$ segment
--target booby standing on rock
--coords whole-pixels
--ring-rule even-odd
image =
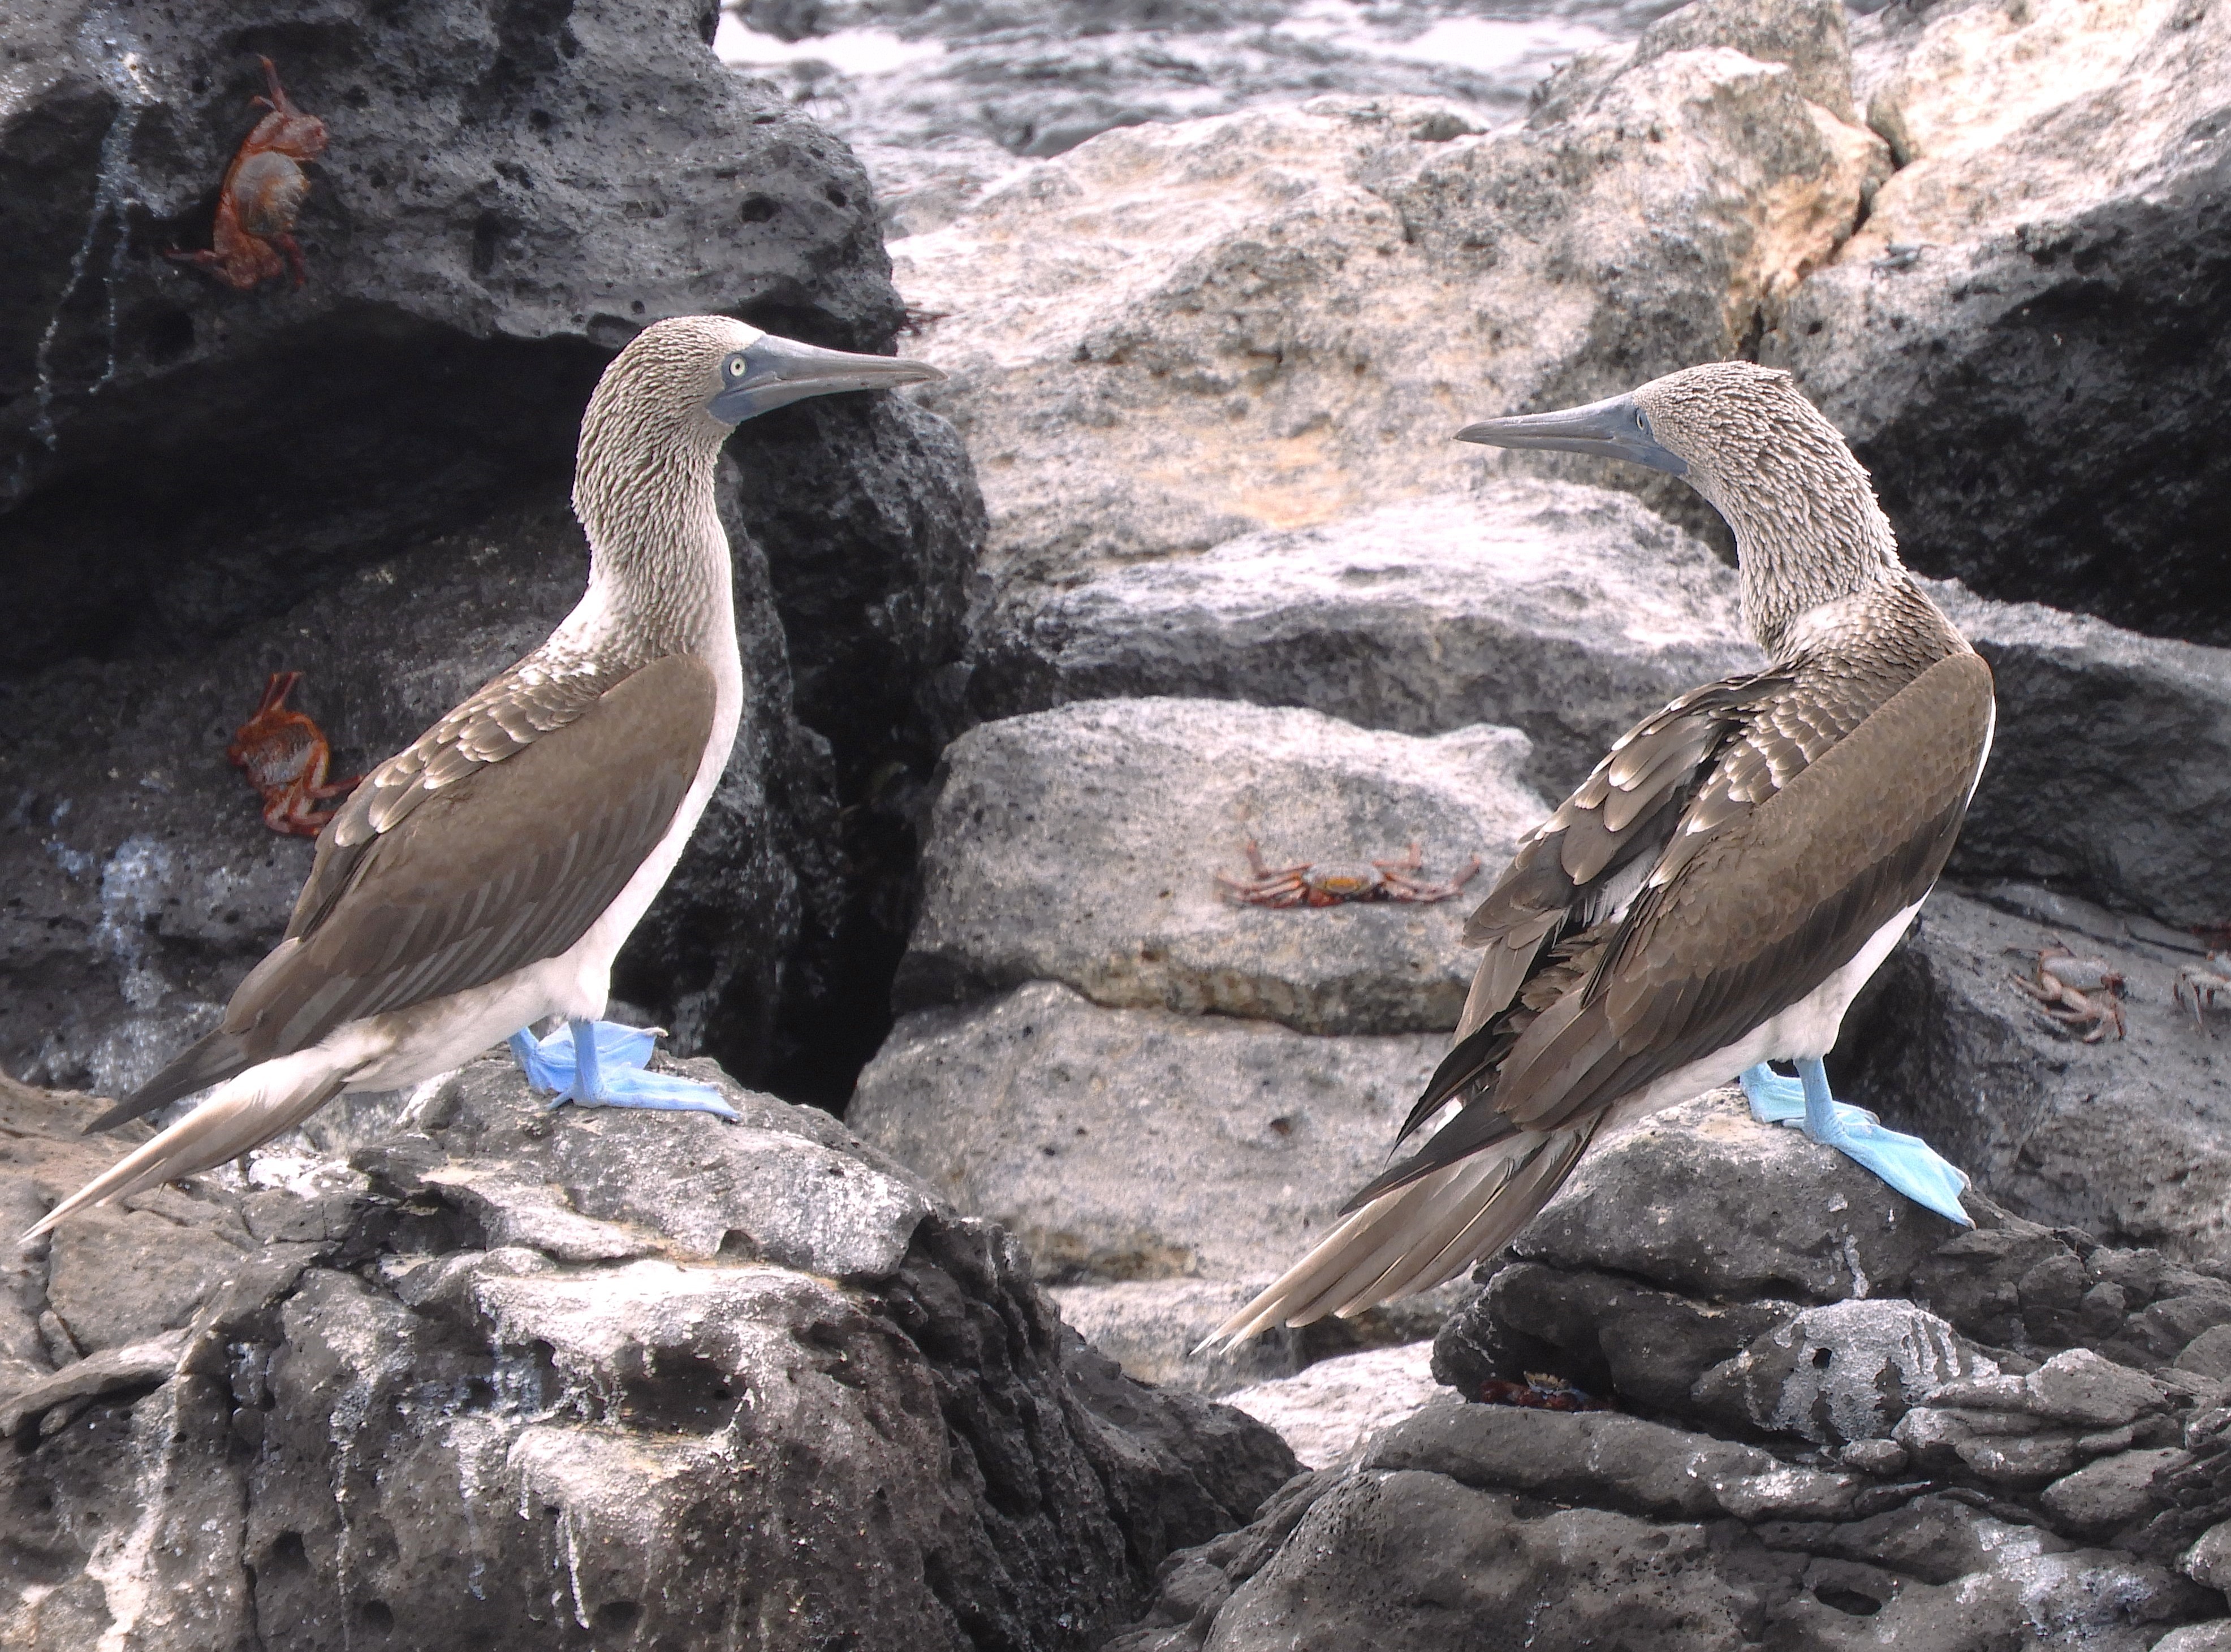
[[[918,361],[828,351],[771,336],[733,319],[700,316],[663,320],[640,334],[609,365],[591,400],[580,434],[573,501],[592,552],[586,594],[549,638],[370,774],[320,834],[312,869],[281,944],[241,983],[218,1026],[92,1127],[105,1128],[215,1084],[207,1100],[47,1214],[32,1236],[80,1209],[224,1162],[298,1124],[341,1091],[393,1090],[425,1081],[507,1037],[534,1086],[582,1104],[732,1113],[712,1087],[643,1070],[651,1036],[601,1022],[614,957],[670,874],[730,756],[744,697],[728,544],[716,513],[713,480],[721,443],[739,422],[809,396],[934,380],[942,375]],[[553,1015],[569,1024],[539,1044],[524,1028]]]
[[[1738,362],[1691,368],[1588,407],[1471,424],[1459,440],[1616,456],[1683,477],[1727,519],[1737,539],[1745,624],[1772,657],[1767,669],[1693,689],[1624,735],[1578,790],[1527,840],[1465,928],[1465,942],[1486,948],[1451,1049],[1400,1133],[1405,1140],[1452,1102],[1458,1108],[1424,1146],[1358,1192],[1343,1223],[1209,1339],[1237,1341],[1271,1326],[1348,1314],[1442,1283],[1505,1244],[1553,1197],[1597,1133],[1739,1078],[1759,1120],[1797,1124],[1922,1204],[1964,1226],[1964,1175],[1922,1144],[1833,1099],[1822,1065],[1852,999],[1904,932],[1947,860],[1987,758],[1995,720],[1990,670],[1906,572],[1865,472],[1831,424],[1779,372]],[[1794,1081],[1766,1064],[1794,1062]]]

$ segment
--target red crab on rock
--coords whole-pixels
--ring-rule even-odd
[[[1615,1409],[1609,1400],[1597,1397],[1554,1375],[1529,1372],[1523,1383],[1492,1378],[1483,1382],[1478,1400],[1486,1404],[1562,1412],[1607,1411]]]
[[[327,739],[310,716],[283,705],[302,674],[290,671],[271,674],[256,713],[239,727],[227,750],[228,760],[242,770],[264,800],[263,822],[275,832],[315,838],[333,811],[317,810],[316,803],[346,797],[361,780],[360,775],[329,784],[326,778],[332,756]]]
[[[296,288],[307,281],[302,252],[292,234],[310,183],[301,163],[316,159],[327,149],[327,135],[322,120],[294,106],[281,83],[272,60],[260,57],[268,91],[250,101],[268,110],[240,145],[222,181],[210,251],[166,251],[165,257],[205,268],[228,285],[243,293],[291,271]]]
[[[1401,860],[1375,860],[1367,863],[1302,863],[1277,869],[1266,867],[1257,842],[1251,838],[1244,845],[1251,875],[1239,880],[1218,873],[1215,878],[1228,902],[1284,908],[1300,907],[1320,907],[1354,903],[1387,901],[1429,904],[1452,898],[1481,868],[1477,855],[1449,881],[1443,883],[1423,880],[1421,846],[1413,842]]]

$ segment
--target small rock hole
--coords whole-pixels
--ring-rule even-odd
[[[1814,1592],[1817,1600],[1836,1610],[1855,1616],[1872,1616],[1880,1612],[1882,1603],[1856,1591],[1831,1584],[1824,1584],[1816,1586]]]
[[[287,1531],[281,1533],[273,1544],[262,1570],[268,1576],[279,1577],[301,1573],[309,1568],[303,1539],[298,1532]]]
[[[771,197],[759,193],[746,197],[739,208],[740,219],[746,223],[758,223],[766,222],[773,217],[777,210],[777,203]]]
[[[1833,1352],[1830,1348],[1823,1346],[1815,1349],[1811,1356],[1811,1363],[1815,1369],[1827,1369],[1831,1364],[1833,1358]]]
[[[376,1600],[364,1602],[358,1609],[357,1617],[359,1626],[368,1632],[383,1636],[391,1633],[394,1626],[394,1613],[385,1602]]]
[[[631,1600],[610,1601],[598,1608],[594,1615],[594,1629],[598,1633],[616,1635],[627,1633],[634,1628],[641,1615],[639,1605]]]

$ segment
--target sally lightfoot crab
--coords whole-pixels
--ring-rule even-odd
[[[244,292],[291,272],[296,288],[307,281],[303,255],[293,233],[310,181],[301,164],[316,159],[327,148],[327,134],[322,120],[295,107],[281,86],[273,61],[260,57],[268,92],[250,100],[268,110],[239,147],[222,181],[209,251],[167,250],[165,256],[204,268],[235,289]]]
[[[2088,1029],[2082,1036],[2086,1043],[2101,1042],[2111,1028],[2118,1041],[2127,1032],[2120,1002],[2126,985],[2124,976],[2098,959],[2079,958],[2060,936],[2047,935],[2047,945],[2034,953],[2036,962],[2034,977],[2012,976],[2012,982],[2037,1003],[2040,1013],[2070,1031]]]
[[[316,803],[346,797],[359,782],[361,775],[329,784],[326,778],[332,755],[326,738],[312,718],[283,704],[302,674],[293,671],[271,674],[257,712],[237,730],[226,752],[229,761],[242,770],[264,800],[263,820],[274,832],[315,838],[333,812],[317,810]]]
[[[2231,949],[2209,953],[2204,965],[2188,965],[2178,970],[2172,984],[2173,997],[2181,1006],[2189,1002],[2201,1036],[2212,1038],[2206,1019],[2206,1010],[2212,1009],[2218,993],[2231,996]]]
[[[1278,868],[1267,868],[1256,839],[1244,844],[1251,874],[1244,879],[1214,874],[1227,902],[1284,908],[1385,901],[1430,904],[1452,898],[1481,868],[1476,855],[1446,883],[1423,879],[1421,846],[1413,841],[1404,858],[1358,863],[1302,863]]]

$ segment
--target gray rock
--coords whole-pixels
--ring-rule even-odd
[[[2188,1625],[2175,1629],[2154,1643],[2153,1652],[2231,1652],[2231,1617],[2208,1623]]]
[[[980,1005],[909,1015],[863,1077],[845,1120],[864,1139],[917,1171],[960,1208],[997,1222],[1017,1236],[1042,1278],[1064,1281],[1190,1277],[1267,1281],[1322,1233],[1346,1193],[1378,1173],[1398,1126],[1443,1052],[1430,1036],[1322,1038],[1226,1017],[1101,1009],[1063,987],[1041,981]]]
[[[1517,1625],[1527,1646],[1552,1649],[1765,1644],[1808,1648],[1888,1643],[1963,1652],[2008,1644],[2140,1652],[2165,1624],[2203,1617],[2215,1597],[2145,1560],[2069,1543],[1947,1499],[1924,1497],[1892,1513],[1854,1521],[1766,1520],[1756,1525],[1655,1520],[1588,1505],[1572,1507],[1483,1487],[1465,1475],[1481,1465],[1465,1459],[1456,1475],[1427,1467],[1320,1472],[1267,1504],[1257,1525],[1173,1564],[1172,1578],[1206,1561],[1224,1574],[1222,1586],[1193,1569],[1186,1579],[1200,1615],[1183,1629],[1167,1594],[1142,1629],[1110,1645],[1244,1652],[1296,1647],[1478,1648],[1486,1626]],[[1516,1412],[1516,1426],[1626,1423],[1630,1419],[1576,1418]],[[1442,1413],[1434,1407],[1403,1427],[1413,1430]],[[1514,1478],[1529,1478],[1522,1453],[1513,1453]]]
[[[1906,1410],[1956,1378],[1998,1370],[1943,1320],[1906,1301],[1893,1298],[1849,1300],[1799,1311],[1763,1334],[1734,1359],[1704,1374],[1693,1392],[1700,1405],[1739,1404],[1742,1419],[1765,1431],[1839,1447],[1885,1440]]]
[[[2068,890],[2182,925],[2220,921],[2231,873],[2231,650],[2142,636],[2093,619],[2033,604],[1984,602],[1954,584],[1937,584],[1931,592],[1992,666],[2000,717],[1992,754],[1963,833],[1954,869],[1962,878],[2009,877]]]
[[[2212,1526],[2179,1560],[2179,1569],[2195,1581],[2206,1586],[2221,1590],[2231,1585],[2231,1523]]]
[[[954,420],[979,459],[992,523],[986,564],[997,588],[1062,582],[1141,558],[1192,554],[1256,529],[1305,527],[1451,487],[1469,470],[1578,475],[1581,468],[1458,455],[1445,439],[1465,416],[1588,400],[1678,366],[1728,355],[1852,229],[1888,158],[1881,139],[1806,100],[1798,73],[1731,50],[1736,33],[1705,29],[1692,45],[1620,68],[1555,121],[1432,143],[1416,135],[1447,106],[1333,96],[1295,108],[1110,132],[990,189],[952,222],[893,246],[895,277],[910,304],[934,314],[919,348],[955,371],[925,403]]]
[[[271,1642],[589,1648],[629,1635],[681,1646],[719,1637],[741,1612],[779,1612],[779,1633],[876,1649],[1083,1644],[1144,1608],[1162,1557],[1235,1526],[1297,1468],[1273,1435],[1235,1411],[1135,1384],[1060,1324],[999,1230],[960,1217],[827,1115],[725,1085],[745,1120],[544,1111],[504,1062],[488,1061],[425,1093],[383,1135],[366,1114],[358,1179],[276,1156],[250,1197],[264,1223],[333,1237],[242,1248],[240,1184],[230,1169],[146,1197],[132,1255],[110,1247],[110,1346],[0,1390],[0,1417],[24,1437],[0,1459],[0,1497],[46,1511],[38,1568],[0,1578],[0,1611],[28,1649],[94,1646],[105,1634],[156,1649]],[[36,1210],[114,1147],[76,1137],[70,1102],[8,1094],[0,1204]],[[198,1298],[158,1273],[173,1253],[193,1268],[211,1238],[237,1258]],[[86,1319],[84,1297],[52,1294],[74,1221],[61,1229],[29,1276],[60,1308]]]
[[[997,716],[1077,700],[1146,695],[1203,696],[1308,707],[1366,726],[1429,736],[1482,721],[1518,726],[1535,745],[1529,778],[1562,795],[1639,718],[1695,684],[1757,665],[1761,656],[1743,637],[1735,577],[1700,542],[1610,489],[1506,476],[1477,492],[1399,504],[1325,526],[1245,535],[1200,557],[1132,565],[1078,586],[1046,589],[998,623],[982,642],[971,699]]]
[[[2109,1533],[2150,1512],[2157,1506],[2154,1491],[2156,1474],[2174,1469],[2190,1460],[2186,1453],[2174,1448],[2128,1451],[2095,1462],[2049,1485],[2040,1500],[2065,1530]]]
[[[2172,997],[2177,970],[2198,958],[2132,933],[2133,925],[2083,903],[2020,887],[1989,887],[1974,894],[1941,887],[1846,1025],[1843,1058],[1832,1063],[1854,1099],[1924,1136],[2011,1209],[2034,1220],[2084,1229],[2120,1245],[2157,1246],[2183,1260],[2220,1268],[2231,1256],[2224,1151],[2231,1133],[2231,1042],[2203,1036]],[[2009,978],[2034,969],[2036,951],[2053,934],[2126,977],[2123,1010],[2129,1037],[2091,1042],[2040,1015]],[[2119,1324],[2126,1305],[2080,1295],[2103,1281],[2091,1280],[2058,1300],[2039,1300],[2040,1313],[2065,1315],[2066,1344],[2084,1314]],[[2175,1342],[2177,1350],[2207,1326],[2195,1324]]]
[[[1902,165],[1877,190],[1866,226],[1798,290],[1761,343],[1762,359],[1789,365],[1857,447],[1917,565],[2000,598],[2042,600],[2163,634],[2220,643],[2231,640],[2231,604],[2217,576],[2220,504],[2228,484],[2214,368],[2202,340],[2219,334],[2227,300],[2192,274],[2222,259],[2231,224],[2222,208],[2230,139],[2220,90],[2231,40],[2220,9],[2160,5],[2106,16],[2066,0],[2037,0],[2018,24],[1976,4],[1887,9],[1853,27],[1861,98]]]
[[[1368,1437],[1409,1419],[1438,1397],[1440,1391],[1431,1372],[1431,1343],[1419,1342],[1327,1358],[1291,1377],[1256,1384],[1223,1396],[1225,1403],[1271,1427],[1286,1441],[1305,1468],[1319,1468],[1354,1453]]]
[[[1311,712],[1180,699],[1089,702],[976,728],[949,749],[925,858],[923,904],[896,989],[902,1009],[975,997],[1033,980],[1059,981],[1100,1003],[1245,1016],[1318,1033],[1435,1031],[1453,1027],[1470,978],[1459,944],[1465,900],[1273,910],[1220,899],[1215,874],[1245,874],[1241,843],[1255,836],[1271,865],[1369,861],[1422,843],[1426,876],[1449,878],[1472,855],[1499,864],[1545,809],[1514,777],[1525,762],[1527,741],[1515,731],[1477,726],[1427,740],[1356,728]]]
[[[2219,1325],[2202,1333],[2186,1346],[2174,1362],[2177,1370],[2218,1379],[2231,1378],[2231,1325]]]

